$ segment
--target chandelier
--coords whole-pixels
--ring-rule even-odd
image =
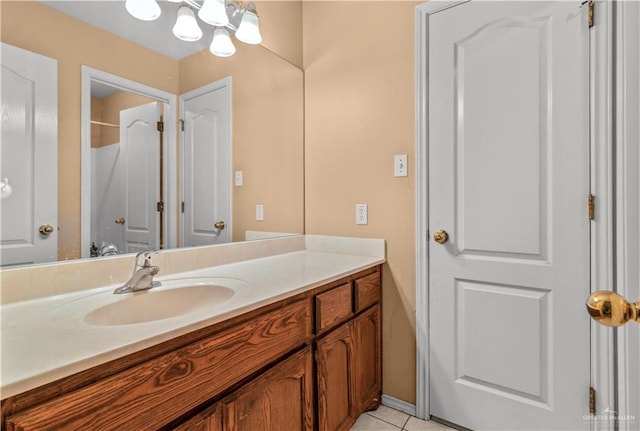
[[[182,41],[195,42],[202,38],[203,34],[196,18],[195,10],[199,19],[204,23],[214,27],[213,39],[210,45],[210,51],[215,55],[221,57],[228,57],[233,55],[236,49],[229,35],[235,34],[235,38],[247,44],[258,44],[262,42],[256,8],[253,2],[243,5],[238,5],[232,0],[169,0],[169,1],[182,4],[178,10],[175,24],[173,28],[173,34]],[[135,18],[145,21],[153,21],[161,15],[161,9],[156,0],[125,0],[126,10]]]

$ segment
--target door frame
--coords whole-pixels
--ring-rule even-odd
[[[640,97],[640,84],[637,78],[640,73],[640,44],[637,24],[640,20],[640,2],[618,2],[615,8],[616,26],[613,30],[616,38],[615,51],[616,67],[615,71],[616,92],[614,97],[617,116],[614,121],[616,139],[615,170],[616,245],[616,292],[633,302],[640,298],[640,278],[637,271],[633,272],[626,269],[635,266],[639,260],[640,239],[639,214],[640,185],[638,179],[640,127],[637,123],[640,113],[640,100],[632,97]],[[640,404],[640,391],[637,386],[629,382],[637,382],[640,377],[638,366],[640,355],[638,340],[632,340],[632,334],[637,333],[636,328],[631,330],[630,325],[635,326],[633,322],[615,332],[617,345],[618,404],[615,410],[620,418],[619,431],[630,431],[638,426],[640,419],[637,408]],[[629,420],[625,419],[636,414],[635,418]],[[630,173],[635,171],[635,179]]]
[[[232,83],[232,77],[228,76],[179,95],[180,113],[181,122],[185,119],[185,100],[197,97],[222,88],[227,88],[228,123],[227,126],[229,133],[229,142],[228,161],[229,173],[233,175],[233,128]],[[225,221],[226,225],[225,229],[228,229],[230,242],[233,242],[233,194],[234,190],[230,179],[230,188],[226,204],[228,208],[228,221]],[[181,202],[185,194],[184,185],[184,168],[185,156],[184,154],[185,132],[183,129],[180,133],[180,192]],[[180,247],[184,246],[184,214],[181,210],[179,214],[180,234]]]
[[[590,34],[590,66],[592,103],[591,122],[591,190],[597,197],[596,222],[591,223],[591,256],[592,290],[612,290],[613,261],[612,178],[613,161],[611,124],[612,108],[610,102],[612,94],[611,66],[612,62],[612,20],[613,0],[595,0],[597,25],[592,28]],[[416,417],[423,419],[429,418],[430,412],[429,387],[429,356],[430,342],[429,333],[428,244],[429,238],[428,223],[429,219],[428,146],[428,46],[429,16],[469,1],[465,0],[440,1],[434,0],[416,6],[415,18],[416,104],[416,379]],[[617,410],[614,381],[615,373],[613,331],[594,323],[591,332],[591,357],[584,359],[591,362],[591,385],[598,390],[596,410],[601,412],[608,407]],[[612,424],[600,423],[606,429],[613,429]],[[588,414],[587,396],[585,392],[585,414]]]
[[[177,246],[177,228],[176,217],[178,209],[177,196],[177,170],[176,166],[177,154],[176,138],[177,108],[177,99],[176,95],[135,81],[84,65],[80,68],[82,76],[81,83],[81,246],[81,257],[86,258],[90,256],[91,212],[91,191],[92,187],[91,172],[91,154],[91,81],[96,81],[161,102],[165,104],[163,142],[163,169],[165,173],[165,185],[162,198],[165,203],[165,228],[163,233],[165,248],[173,248]]]

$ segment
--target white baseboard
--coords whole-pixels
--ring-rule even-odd
[[[412,416],[416,416],[416,407],[415,405],[385,394],[382,394],[382,401],[381,399],[382,404],[386,406],[403,412],[408,414]]]

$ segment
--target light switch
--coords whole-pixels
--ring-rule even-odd
[[[406,153],[401,155],[395,155],[394,160],[394,177],[408,177],[407,157]]]

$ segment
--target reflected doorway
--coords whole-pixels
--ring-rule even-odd
[[[177,234],[175,226],[176,202],[176,168],[168,160],[176,160],[175,140],[176,106],[175,95],[98,70],[83,66],[82,73],[82,191],[81,214],[81,251],[82,257],[175,247]],[[163,126],[158,125],[161,116]]]

